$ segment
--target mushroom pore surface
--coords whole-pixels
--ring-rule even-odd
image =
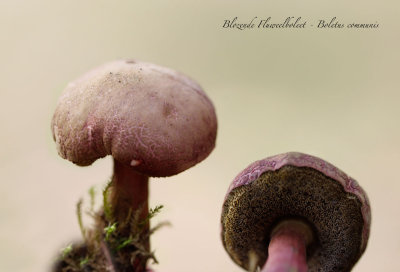
[[[124,60],[120,60],[106,64],[91,71],[68,85],[59,101],[52,120],[52,132],[60,156],[82,166],[90,165],[97,159],[110,154],[121,163],[133,166],[137,171],[149,176],[168,176],[176,174],[194,165],[207,157],[214,147],[216,137],[217,121],[213,105],[199,85],[186,76],[171,69],[144,62]]]
[[[314,233],[314,240],[307,250],[307,260],[309,271],[349,271],[361,255],[360,249],[364,221],[361,211],[361,201],[351,193],[345,192],[341,184],[331,178],[312,168],[287,165],[275,171],[268,171],[249,184],[235,188],[229,193],[223,206],[222,219],[222,238],[224,246],[231,257],[237,264],[248,270],[248,255],[252,250],[258,257],[258,263],[261,268],[267,259],[270,232],[281,220],[289,218],[298,218],[309,223]]]

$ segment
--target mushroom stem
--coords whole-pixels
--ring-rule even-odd
[[[148,183],[149,177],[138,172],[132,167],[121,163],[114,159],[114,172],[112,181],[113,187],[113,193],[111,199],[113,210],[113,215],[116,221],[121,224],[127,220],[130,212],[133,213],[140,209],[141,209],[141,213],[139,217],[140,220],[144,220],[148,215]],[[149,249],[149,241],[146,244],[146,249]],[[145,227],[147,230],[149,226],[147,223]]]
[[[285,220],[278,224],[271,233],[271,238],[268,250],[268,258],[266,263],[260,272],[307,272],[308,268],[306,260],[306,247],[312,240],[312,232],[308,225],[298,220]]]

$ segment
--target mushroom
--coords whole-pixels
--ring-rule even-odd
[[[113,191],[111,201],[116,222],[121,222],[126,219],[129,213],[142,208],[141,219],[146,218],[148,213],[148,177],[165,177],[177,174],[195,165],[207,157],[215,146],[217,121],[213,104],[199,85],[188,77],[171,69],[149,63],[131,60],[117,60],[103,65],[89,72],[68,85],[61,97],[56,108],[51,125],[53,136],[60,156],[80,166],[86,166],[107,155],[112,155],[114,162],[114,170],[112,178]]]
[[[270,157],[254,162],[244,170],[234,179],[227,192],[223,206],[221,219],[222,229],[221,235],[224,247],[234,262],[248,271],[261,266],[263,272],[316,271],[350,271],[366,249],[370,228],[370,205],[366,194],[356,181],[331,164],[319,158],[301,153],[291,152]]]

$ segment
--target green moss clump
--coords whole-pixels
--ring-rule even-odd
[[[103,191],[103,209],[99,212],[94,212],[94,200],[95,194],[93,188],[89,189],[90,201],[90,208],[87,214],[94,220],[94,229],[85,229],[82,218],[82,200],[78,201],[77,206],[77,215],[78,221],[83,238],[83,242],[70,245],[63,249],[61,255],[57,261],[53,268],[54,272],[124,272],[132,271],[137,272],[142,272],[146,271],[146,264],[150,259],[154,263],[158,263],[154,253],[148,250],[148,238],[157,230],[161,227],[168,224],[167,222],[161,223],[152,228],[148,228],[149,220],[159,213],[163,207],[162,205],[158,206],[150,210],[148,216],[144,220],[139,218],[143,208],[133,211],[129,210],[127,218],[122,222],[116,222],[113,217],[113,209],[109,201],[111,186],[111,182],[109,182]]]

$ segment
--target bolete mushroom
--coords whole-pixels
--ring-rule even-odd
[[[350,271],[365,250],[369,236],[370,224],[370,205],[366,194],[356,181],[331,164],[319,158],[301,153],[291,152],[270,157],[252,163],[233,180],[226,195],[221,216],[223,245],[233,261],[247,270],[262,266],[262,272],[317,271]]]
[[[146,218],[148,211],[148,177],[164,177],[177,174],[195,165],[207,157],[215,146],[217,121],[213,104],[199,85],[188,77],[171,69],[149,63],[131,60],[117,60],[103,65],[89,72],[68,85],[59,101],[51,123],[52,132],[60,156],[80,166],[86,166],[107,155],[112,155],[114,162],[114,171],[112,179],[113,192],[111,198],[114,215],[117,222],[121,222],[127,218],[128,213],[144,208],[140,218]]]

